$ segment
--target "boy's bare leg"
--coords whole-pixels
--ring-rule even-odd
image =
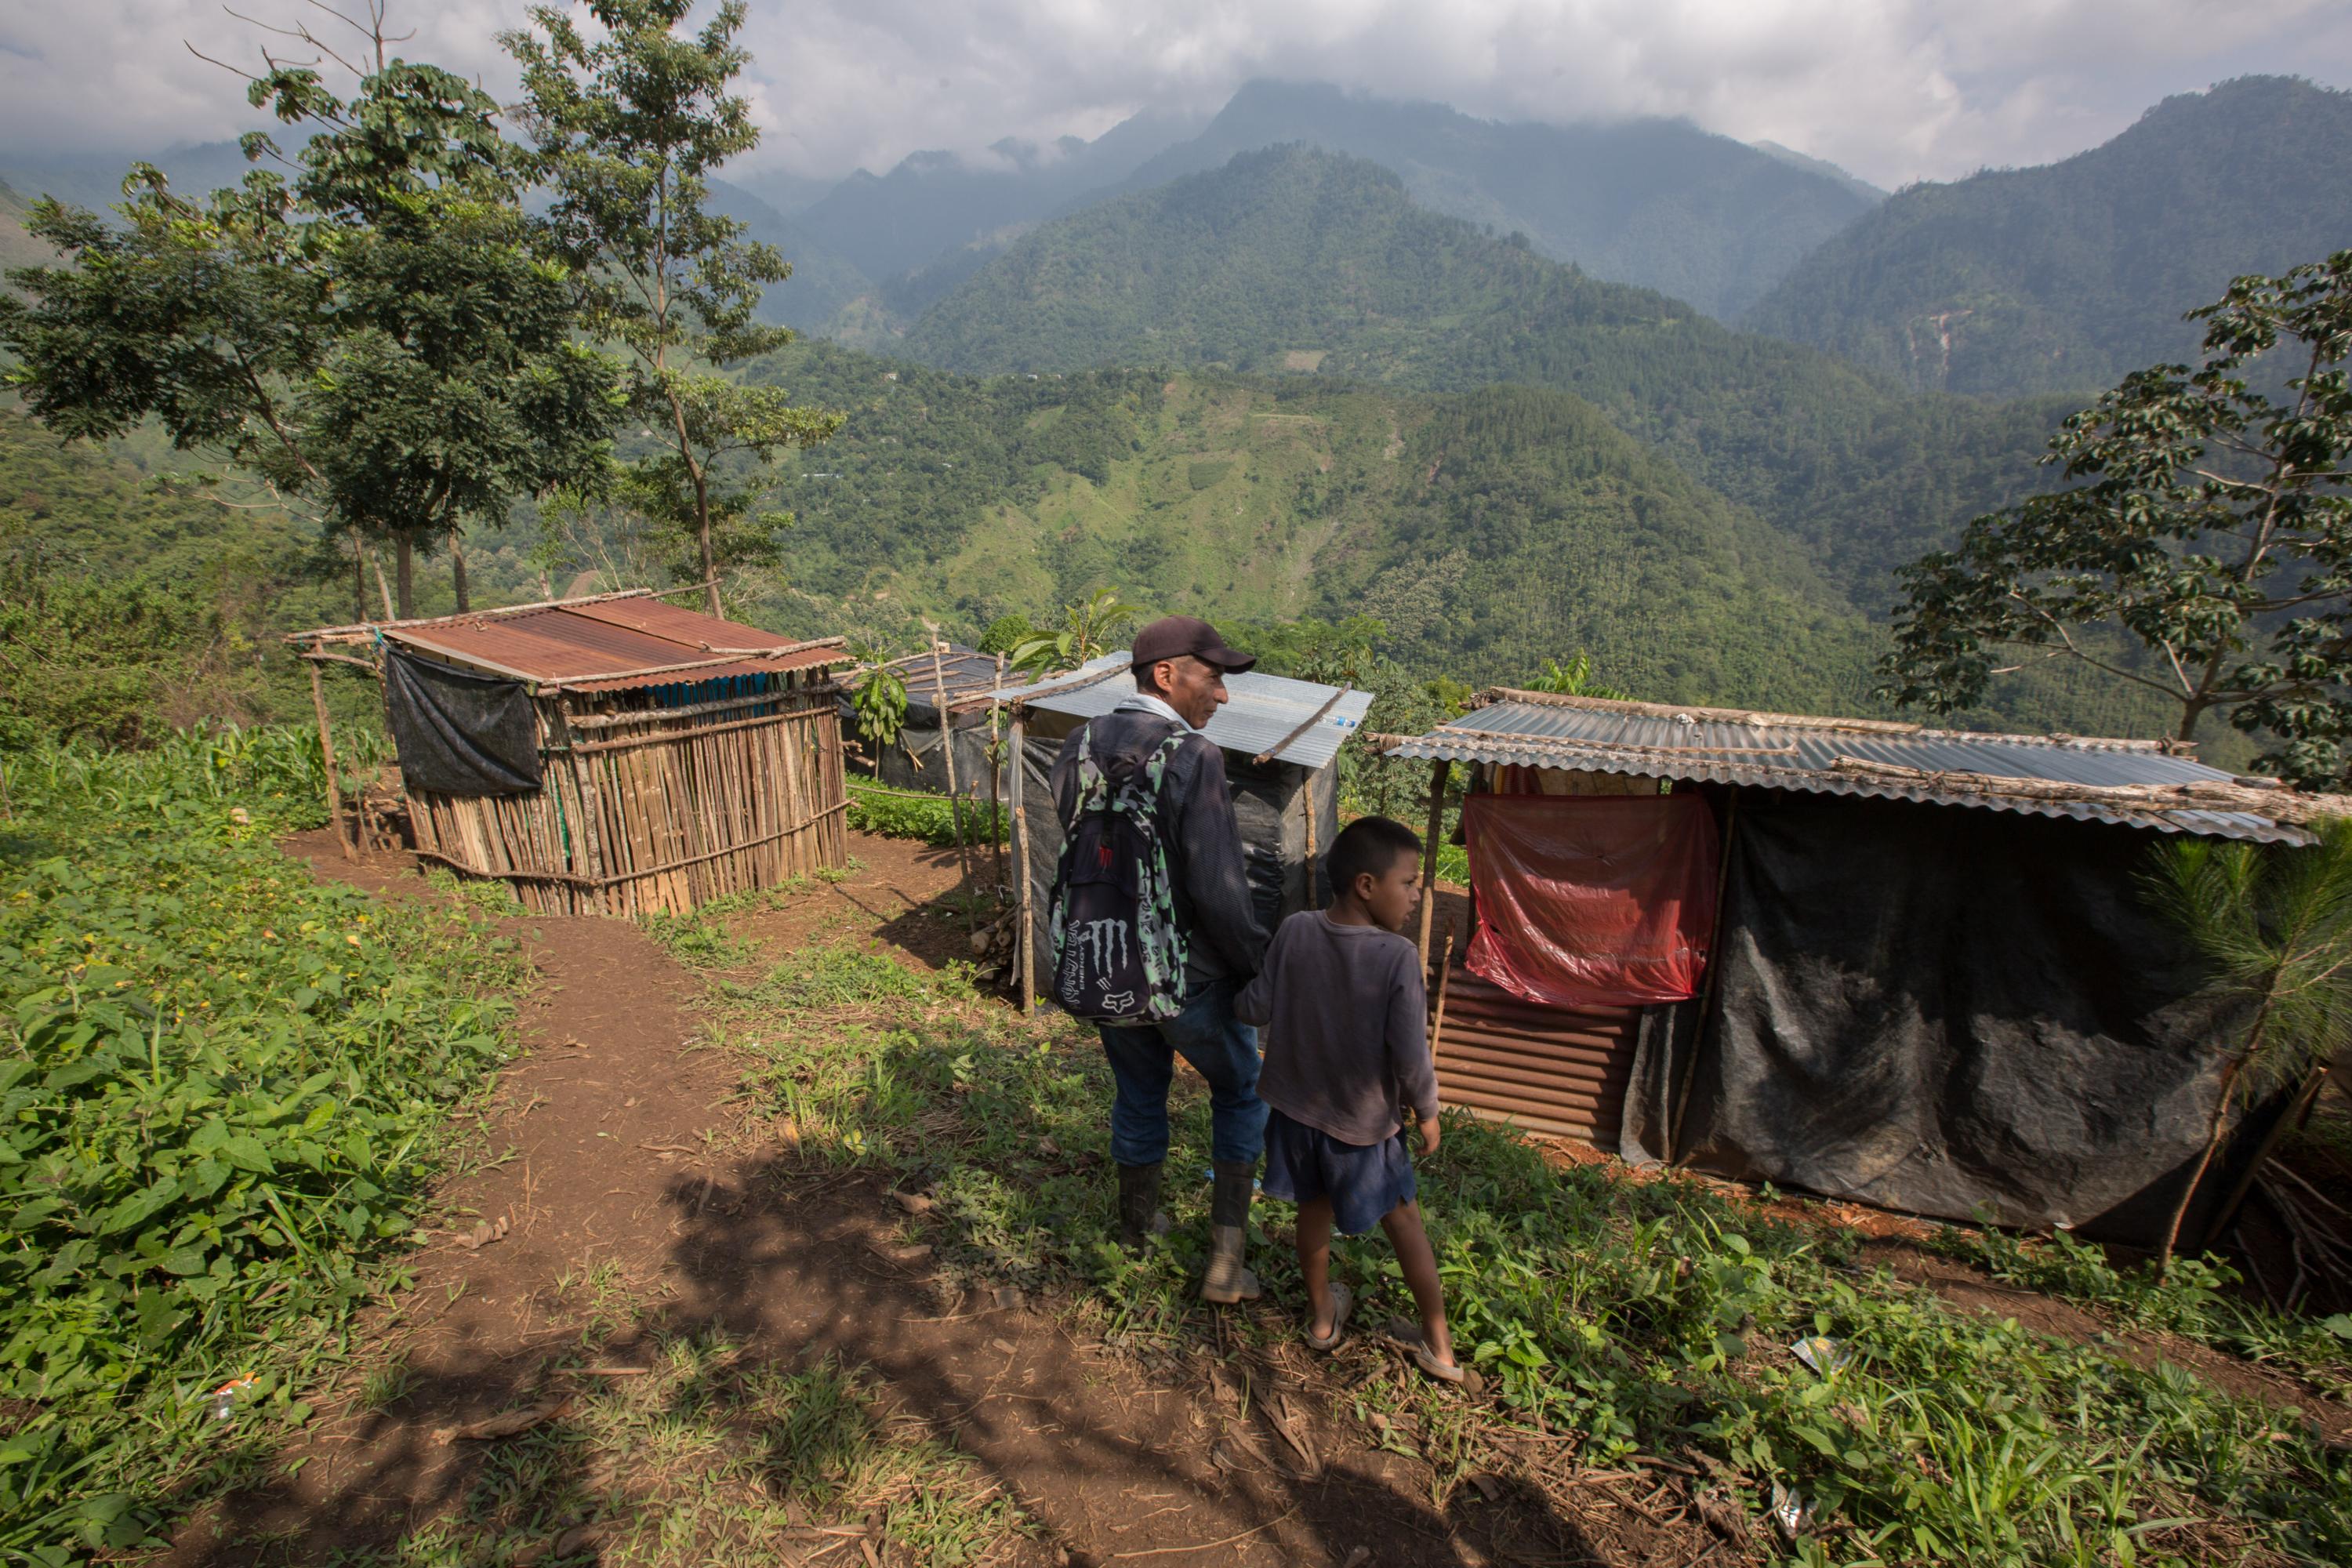
[[[1331,1199],[1327,1195],[1299,1204],[1297,1220],[1297,1251],[1312,1307],[1311,1331],[1318,1339],[1327,1337],[1333,1330],[1335,1310],[1328,1282],[1330,1239],[1335,1214]]]
[[[1415,1201],[1406,1200],[1382,1218],[1382,1226],[1395,1251],[1405,1281],[1412,1294],[1422,1320],[1423,1344],[1441,1363],[1452,1365],[1454,1357],[1436,1262]],[[1304,1230],[1302,1226],[1302,1262]]]

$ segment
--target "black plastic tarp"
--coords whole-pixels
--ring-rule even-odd
[[[407,788],[458,796],[516,795],[538,791],[542,776],[531,702],[520,682],[480,675],[386,648],[384,687],[387,713]]]
[[[2111,825],[1931,805],[1742,792],[1729,862],[1711,1015],[1700,1030],[1695,1005],[1656,1010],[1644,1029],[1630,1093],[1622,1151],[1632,1159],[1660,1154],[1677,1097],[1685,1096],[1675,1154],[1698,1169],[1962,1221],[1985,1209],[2004,1225],[2074,1226],[2094,1238],[2151,1244],[2200,1153],[2220,1089],[2218,1045],[2244,1026],[2240,1012],[2213,998],[2185,941],[2147,906],[2137,883],[2162,834]],[[2243,1135],[2202,1187],[2187,1235],[2229,1190],[2254,1137]]]

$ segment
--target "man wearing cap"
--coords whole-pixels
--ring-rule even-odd
[[[1131,653],[1135,693],[1065,742],[1050,778],[1065,831],[1073,829],[1078,816],[1078,745],[1087,733],[1098,757],[1141,760],[1178,732],[1184,736],[1162,776],[1157,828],[1167,848],[1177,927],[1187,942],[1183,1011],[1172,1021],[1099,1029],[1117,1087],[1111,1118],[1112,1154],[1118,1166],[1120,1236],[1133,1248],[1167,1226],[1158,1208],[1169,1131],[1167,1100],[1176,1055],[1181,1054],[1210,1085],[1213,1111],[1213,1249],[1202,1294],[1214,1303],[1255,1299],[1260,1286],[1244,1260],[1248,1215],[1268,1111],[1255,1092],[1260,1065],[1255,1031],[1234,1017],[1234,995],[1259,969],[1269,940],[1253,909],[1241,841],[1221,750],[1200,732],[1228,697],[1223,677],[1251,668],[1255,660],[1229,647],[1213,626],[1197,618],[1176,616],[1156,621],[1138,633]]]

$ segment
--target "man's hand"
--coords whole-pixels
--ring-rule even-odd
[[[1435,1116],[1419,1119],[1419,1129],[1422,1141],[1422,1154],[1427,1155],[1434,1152],[1440,1147],[1441,1136],[1440,1121]]]

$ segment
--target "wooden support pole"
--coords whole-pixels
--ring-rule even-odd
[[[1034,918],[1032,905],[1031,854],[1025,817],[1025,783],[1024,714],[1016,707],[1011,729],[1010,752],[1013,766],[1011,788],[1013,832],[1013,872],[1017,881],[1017,904],[1020,922],[1016,955],[1020,981],[1019,993],[1024,1015],[1035,1013]]]
[[[972,871],[963,826],[953,749],[953,724],[947,700],[940,650],[942,646],[932,628],[931,661],[934,674],[935,701],[940,723],[940,745],[944,756],[945,776],[962,881],[968,883]]]
[[[1454,936],[1450,928],[1446,933],[1444,945],[1439,964],[1433,1021],[1429,1035],[1428,1048],[1433,1059],[1441,1043],[1445,1017],[1447,993]]]
[[[1452,763],[1443,759],[1433,763],[1423,868],[1423,898],[1417,945],[1421,961],[1426,972],[1429,962],[1436,899],[1436,885],[1445,794]]]
[[[1706,1038],[1708,1013],[1716,989],[1721,962],[1720,941],[1725,911],[1725,899],[1736,833],[1739,789],[1733,785],[1727,809],[1716,893],[1717,902],[1710,929],[1706,977],[1699,1001],[1699,1009],[1686,1058],[1682,1066],[1662,1153],[1664,1163],[1672,1164],[1680,1153],[1683,1125],[1696,1075],[1696,1059]]]
[[[1316,785],[1318,773],[1305,770],[1302,795],[1305,805],[1304,841],[1306,908],[1309,910],[1320,907],[1318,897],[1318,868],[1315,834],[1318,808]],[[1333,775],[1336,784],[1336,769]]]
[[[355,859],[353,849],[344,830],[328,709],[324,701],[321,675],[318,664],[310,663],[308,668],[315,713],[321,743],[326,804],[342,856],[348,863]]]
[[[1003,746],[999,702],[992,696],[989,713],[990,805],[988,826],[993,868],[993,883],[1000,904],[1004,892],[1005,865],[1002,800]],[[1003,655],[999,655],[1000,684]]]

